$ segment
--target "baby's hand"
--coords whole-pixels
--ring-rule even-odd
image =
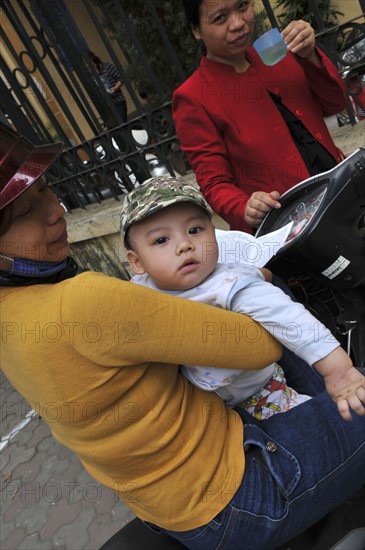
[[[264,218],[271,208],[280,208],[281,206],[280,202],[278,202],[280,195],[278,191],[273,191],[269,193],[261,191],[256,191],[258,192],[253,192],[248,201],[245,210],[244,219],[247,224],[252,227],[258,227]]]
[[[365,415],[365,409],[363,404],[365,403],[365,377],[354,367],[352,367],[344,372],[334,372],[325,376],[324,379],[327,391],[336,403],[339,412],[344,420],[352,420],[350,409],[361,416]]]

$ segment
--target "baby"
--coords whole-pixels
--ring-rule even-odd
[[[351,360],[329,331],[300,304],[292,301],[286,294],[265,279],[270,272],[245,264],[218,264],[218,247],[211,218],[213,213],[200,191],[193,185],[180,179],[169,177],[156,177],[148,180],[126,196],[121,213],[121,235],[127,250],[127,258],[135,275],[131,281],[147,287],[248,315],[265,327],[277,339],[317,370],[324,378],[327,391],[335,401],[343,418],[351,419],[350,409],[362,405],[357,393],[363,382],[363,377],[353,366]],[[310,398],[287,386],[284,373],[279,365],[273,364],[261,370],[253,371],[245,370],[243,363],[242,370],[209,368],[196,366],[182,366],[181,371],[192,383],[205,390],[214,391],[222,397],[229,407],[240,405],[257,418],[265,419],[277,413],[286,411]]]

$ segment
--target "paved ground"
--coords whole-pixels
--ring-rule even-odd
[[[0,498],[1,502],[0,550],[46,550],[50,549],[71,550],[96,550],[119,529],[134,517],[129,509],[115,497],[114,493],[96,483],[85,471],[76,457],[52,438],[49,429],[42,420],[30,410],[28,406],[0,372],[1,436],[0,454],[1,478]],[[353,128],[346,126],[332,130],[335,141],[346,153],[350,153],[360,146],[365,147],[365,120]]]
[[[50,428],[36,415],[32,414],[28,406],[0,372],[1,421],[2,447],[0,452],[1,478],[1,515],[0,546],[1,550],[13,550],[17,549],[42,550],[55,549],[66,550],[97,549],[124,524],[134,517],[128,508],[116,498],[113,492],[95,482],[86,472],[75,455],[55,441],[50,434]]]
[[[354,127],[348,125],[341,127],[337,127],[329,123],[331,134],[335,142],[342,150],[347,155],[355,150],[360,147],[365,148],[365,120],[363,120]]]

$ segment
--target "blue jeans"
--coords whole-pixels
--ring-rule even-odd
[[[335,405],[326,392],[321,394],[285,413],[278,414],[265,421],[258,421],[237,407],[244,424],[244,442],[246,465],[243,481],[229,504],[208,524],[198,528],[182,532],[162,531],[182,542],[188,549],[207,550],[272,550],[299,534],[314,524],[349,497],[365,483],[365,417],[354,416],[351,422],[342,421]]]

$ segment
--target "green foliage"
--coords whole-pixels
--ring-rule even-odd
[[[99,6],[103,14],[103,24],[109,32],[118,42],[128,61],[127,75],[131,82],[135,83],[136,89],[147,95],[149,106],[160,105],[165,101],[170,100],[173,91],[184,79],[178,72],[167,50],[157,26],[145,0],[103,0],[93,0],[94,4]],[[185,21],[185,15],[179,0],[153,0],[153,6],[186,77],[192,73],[198,65],[200,56],[199,47]],[[143,52],[142,54],[136,46],[131,37],[124,20],[118,8],[119,1],[124,11],[128,16],[130,25]],[[162,93],[157,94],[143,56],[146,56],[149,67],[159,82]]]
[[[271,26],[265,10],[261,10],[259,11],[255,11],[255,21],[254,30],[252,38],[252,42],[261,35],[263,34],[270,29]]]
[[[275,6],[276,11],[281,10],[277,17],[280,22],[281,29],[285,28],[291,21],[300,19],[310,22],[317,33],[319,30],[315,19],[314,12],[312,8],[312,2],[309,0],[277,0]],[[343,14],[342,12],[338,11],[332,0],[317,0],[318,9],[325,28],[329,28],[338,24],[338,16]]]

